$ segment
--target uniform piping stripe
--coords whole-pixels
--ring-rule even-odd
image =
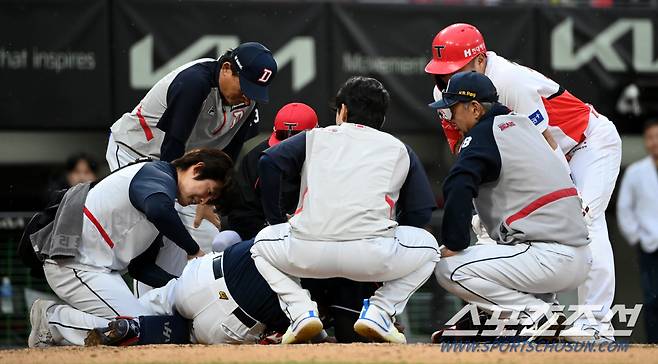
[[[518,212],[508,217],[505,222],[509,226],[514,222],[518,220],[526,217],[533,212],[538,209],[548,204],[563,198],[570,197],[578,195],[576,188],[572,187],[555,191],[540,197],[526,206]]]
[[[393,212],[395,204],[395,202],[390,196],[386,195],[385,196],[385,200],[387,204],[388,204],[390,208],[389,217],[393,218]]]
[[[512,258],[527,252],[532,245],[528,244],[527,248],[523,251],[507,256],[501,256],[485,258],[464,263],[453,270],[449,278],[451,281],[456,283],[465,290],[496,306],[506,308],[490,299],[479,294],[468,288],[459,281],[454,280],[454,274],[460,269],[468,265],[481,262],[492,260]],[[530,316],[525,310],[521,311],[528,316]]]
[[[215,135],[220,132],[223,128],[226,122],[227,118],[226,111],[223,111],[223,121],[221,125],[210,133],[213,135]]]
[[[438,251],[435,247],[429,246],[410,246],[403,244],[396,236],[395,239],[399,245],[405,248],[414,249],[429,249],[433,250],[438,253]]]
[[[305,188],[304,192],[303,192],[301,200],[301,204],[299,208],[294,212],[295,215],[300,214],[298,213],[302,212],[304,205],[304,200],[308,192],[308,188]]]
[[[112,248],[114,247],[114,243],[113,242],[107,233],[96,218],[93,215],[86,207],[83,207],[83,211],[85,216],[89,219],[99,232],[107,244]]]
[[[117,316],[120,316],[118,312],[111,306],[98,294],[87,284],[85,283],[79,275],[77,270],[73,269],[72,269],[76,278],[86,287],[99,299]]]
[[[49,321],[48,324],[55,325],[63,327],[77,330],[88,331],[92,330],[92,328],[86,328],[78,327],[67,325],[57,322],[53,321]]]
[[[255,191],[256,189],[257,191],[258,187],[260,180],[258,176],[255,182],[253,187]]]
[[[280,238],[264,239],[255,240],[254,245],[260,242],[266,242],[279,241],[283,241],[289,235],[286,235]]]
[[[121,166],[118,155],[119,151],[119,146],[117,143],[116,152],[115,150],[115,155],[117,163],[117,168],[120,168]]]
[[[139,120],[139,122],[145,134],[147,141],[149,141],[153,138],[153,134],[148,124],[142,114],[142,106],[140,105],[137,110],[136,114]]]

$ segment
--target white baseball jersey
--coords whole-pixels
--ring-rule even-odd
[[[131,202],[129,196],[130,182],[140,169],[144,167],[147,163],[138,163],[113,173],[111,178],[104,179],[91,189],[85,202],[82,236],[79,246],[79,255],[74,259],[77,263],[92,267],[97,267],[103,270],[116,270],[120,271],[126,269],[130,261],[145,251],[153,242],[159,233],[155,226],[147,220],[146,215],[135,208]]]
[[[585,139],[584,134],[588,126],[590,114],[590,107],[549,78],[532,69],[510,61],[488,50],[485,75],[489,77],[495,86],[499,96],[499,102],[520,114],[527,115],[542,133],[548,128],[564,154],[568,152]],[[433,94],[437,101],[440,94],[436,85]]]

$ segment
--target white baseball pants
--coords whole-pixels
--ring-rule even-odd
[[[578,289],[578,304],[583,305],[603,305],[603,310],[594,313],[595,318],[600,321],[604,318],[613,302],[615,290],[615,280],[614,257],[608,233],[605,212],[612,195],[619,172],[621,160],[621,140],[613,123],[604,116],[597,113],[593,110],[590,114],[589,125],[585,133],[586,139],[576,147],[568,155],[572,177],[585,205],[589,207],[589,214],[592,221],[588,228],[591,241],[590,246],[593,258],[593,264],[586,280]]]
[[[110,171],[112,172],[128,164],[133,162],[141,157],[141,156],[133,152],[128,149],[123,147],[116,143],[112,134],[110,134],[108,141],[108,146],[106,152],[106,160],[108,164]]]
[[[180,278],[171,280],[166,286],[151,290],[139,299],[140,303],[159,315],[172,315],[174,308],[185,318],[193,320],[191,336],[193,342],[204,344],[230,343],[235,344],[255,344],[266,327],[259,322],[252,328],[245,326],[233,313],[238,306],[227,288],[224,278],[215,279],[213,271],[213,262],[217,259],[222,259],[223,253],[212,253],[190,261],[185,268]]]
[[[118,316],[127,316],[134,317],[153,314],[148,308],[143,306],[132,293],[121,276],[118,272],[104,272],[74,268],[47,261],[44,265],[45,276],[50,286],[60,299],[69,305],[57,305],[47,317],[54,341],[61,344],[83,345],[88,331],[96,327],[105,327],[110,320]]]
[[[101,327],[106,327],[111,320],[118,316],[114,311],[119,311],[119,306],[132,306],[132,310],[123,307],[122,312],[131,311],[130,315],[123,313],[119,316],[137,317],[143,315],[173,315],[175,309],[184,317],[193,321],[191,335],[192,342],[203,344],[229,343],[234,344],[256,344],[266,325],[257,322],[254,327],[246,327],[233,312],[238,306],[228,290],[224,278],[215,279],[212,266],[215,259],[222,259],[222,253],[216,253],[192,260],[185,268],[180,278],[171,280],[165,287],[152,289],[138,300],[126,289],[120,295],[126,302],[119,302],[115,300],[103,300],[113,305],[109,312],[105,312],[101,305],[91,305],[85,301],[77,307],[92,308],[87,312],[82,311],[68,305],[56,305],[47,314],[50,329],[56,345],[73,345],[82,346],[90,329]],[[65,276],[67,272],[63,269],[56,270],[50,266],[49,270]],[[81,275],[79,270],[75,270],[79,276],[87,278],[88,271]],[[92,276],[91,281],[98,280],[98,276]],[[99,287],[99,292],[105,291]]]
[[[213,240],[219,231],[210,221],[203,220],[198,228],[194,228],[194,221],[196,213],[196,205],[182,206],[176,203],[175,207],[178,212],[182,222],[203,251],[207,253],[212,251],[212,244]],[[173,242],[167,238],[163,237],[164,246],[160,250],[156,259],[156,264],[169,273],[176,276],[180,276],[187,262],[187,253]],[[106,155],[106,159],[111,171],[115,170],[137,160],[140,156],[116,143],[110,133]],[[152,287],[143,283],[138,281],[134,281],[134,293],[138,297],[152,289]]]
[[[586,279],[591,263],[591,253],[588,246],[573,247],[555,243],[523,243],[515,245],[480,245],[472,246],[449,257],[443,257],[437,265],[435,273],[437,280],[443,288],[470,303],[490,312],[496,308],[509,312],[519,305],[541,309],[547,308],[547,304],[537,296],[576,288]]]
[[[301,287],[299,278],[324,278],[341,277],[364,282],[383,282],[383,286],[378,289],[369,301],[393,316],[402,312],[409,298],[430,276],[439,258],[437,241],[430,233],[422,229],[405,226],[396,227],[395,238],[380,238],[352,241],[310,241],[297,239],[290,235],[290,224],[284,223],[266,227],[256,236],[254,245],[251,250],[257,269],[277,294],[283,311],[287,314],[292,322],[310,310],[317,312],[317,304],[311,300],[309,292]]]

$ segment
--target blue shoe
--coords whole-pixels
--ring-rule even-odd
[[[365,298],[362,310],[360,314],[359,319],[355,322],[354,327],[355,332],[362,336],[378,342],[385,342],[402,344],[406,344],[406,337],[401,333],[397,329],[394,325],[394,320],[384,311],[379,308],[375,305],[370,304],[369,300]]]
[[[289,344],[304,343],[309,341],[321,333],[323,329],[323,325],[316,312],[310,309],[307,314],[303,315],[294,321],[292,325],[288,327],[281,340],[281,344]]]

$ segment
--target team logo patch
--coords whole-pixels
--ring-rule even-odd
[[[436,49],[437,53],[437,58],[441,58],[442,56],[441,51],[447,46],[443,45],[438,45],[434,47]]]
[[[439,117],[440,120],[444,120],[449,122],[452,118],[452,114],[450,109],[437,109],[437,113]]]
[[[500,124],[498,124],[498,126],[502,132],[503,131],[508,128],[517,125],[512,121],[508,121]]]
[[[231,123],[229,128],[233,128],[236,124],[236,123],[242,119],[244,115],[244,111],[242,110],[237,110],[232,113],[233,119],[232,117]]]
[[[284,124],[289,132],[293,132],[295,127],[299,124],[298,123],[290,122],[284,122]]]
[[[219,299],[226,300],[228,300],[228,295],[223,291],[219,291]]]
[[[212,116],[214,116],[216,112],[215,106],[211,106],[209,110],[208,109],[208,114]]]
[[[529,114],[529,118],[533,123],[535,125],[539,125],[543,120],[544,122],[544,118],[542,114],[538,109],[537,111],[536,111],[530,115]]]
[[[270,78],[272,74],[272,72],[270,69],[264,68],[263,71],[263,75],[262,73],[261,77],[257,80],[262,83],[266,83]]]

